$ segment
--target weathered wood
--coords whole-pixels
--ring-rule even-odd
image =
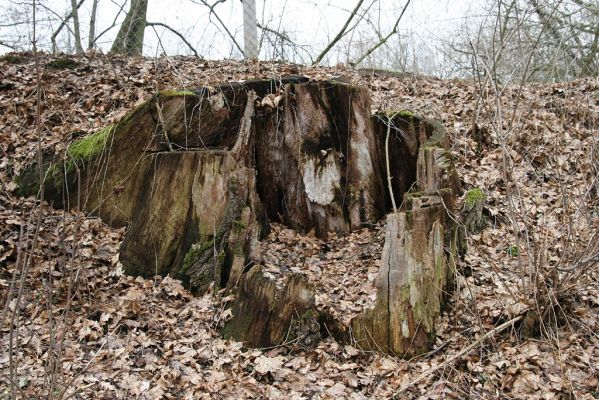
[[[467,191],[464,200],[462,212],[464,221],[464,225],[467,231],[473,233],[479,233],[486,226],[486,219],[483,214],[484,204],[486,197],[483,191],[478,188],[474,188]]]
[[[225,286],[232,268],[239,274],[239,268],[251,262],[250,249],[259,238],[260,228],[255,217],[261,212],[255,194],[254,171],[240,165],[230,153],[200,152],[153,153],[148,162],[150,166],[143,181],[148,182],[138,193],[136,216],[128,230],[120,252],[120,260],[129,274],[146,276],[154,274],[170,275],[190,283],[195,290],[204,291],[213,280]],[[178,171],[190,171],[185,174]]]
[[[428,350],[434,338],[434,323],[440,312],[444,288],[447,281],[448,269],[445,251],[446,223],[446,213],[439,196],[426,196],[411,199],[412,205],[411,209],[387,216],[387,223],[385,243],[381,260],[381,266],[376,279],[377,297],[374,307],[366,310],[351,322],[354,341],[359,347],[404,356],[419,354]]]
[[[300,275],[289,274],[279,284],[263,275],[258,243],[269,226],[269,220],[281,222],[303,233],[313,231],[323,239],[329,232],[346,233],[378,220],[391,210],[391,191],[401,210],[388,216],[387,236],[377,283],[377,303],[345,326],[338,321],[329,328],[341,340],[353,332],[353,341],[363,348],[403,355],[419,354],[429,347],[445,289],[454,268],[456,251],[455,229],[447,214],[459,189],[443,127],[407,112],[392,112],[373,116],[367,89],[339,82],[306,82],[306,78],[292,77],[273,81],[252,81],[190,91],[169,91],[158,93],[116,124],[71,144],[64,157],[49,153],[43,158],[46,197],[57,206],[81,209],[94,214],[113,226],[129,226],[119,257],[128,274],[147,276],[168,274],[183,280],[193,289],[203,293],[211,284],[237,292],[232,320],[227,323],[226,334],[253,346],[271,346],[295,340],[308,347],[320,340],[320,321],[328,318],[315,310],[313,288]],[[26,195],[37,192],[35,163],[21,175],[21,192]]]
[[[266,115],[255,123],[261,134],[256,136],[256,166],[259,177],[258,191],[271,220],[282,222],[304,233],[314,228],[318,236],[325,237],[327,232],[333,231],[344,233],[361,226],[365,223],[377,221],[385,212],[381,167],[375,134],[370,117],[370,98],[366,88],[340,83],[326,82],[316,82],[310,84],[287,86],[283,92],[285,100],[283,109]]]
[[[302,275],[294,274],[289,274],[283,282],[277,282],[264,276],[261,266],[256,266],[242,277],[236,301],[233,307],[233,319],[228,322],[224,330],[224,336],[242,340],[246,345],[254,347],[267,347],[284,343],[296,343],[311,347],[318,343],[320,336],[320,326],[318,322],[318,315],[314,306],[314,293],[313,289]]]
[[[397,133],[392,155],[396,157],[401,154],[405,164],[397,166],[398,160],[392,157],[396,181],[393,191],[402,201],[401,211],[387,215],[386,236],[378,274],[376,279],[377,297],[374,305],[352,320],[349,327],[338,328],[341,337],[361,348],[403,356],[411,356],[428,351],[434,341],[434,324],[440,313],[448,283],[452,281],[458,250],[458,228],[448,216],[453,206],[453,199],[460,189],[451,158],[447,150],[447,140],[444,129],[439,125],[405,113],[394,113],[392,118],[378,118],[379,123],[387,124],[391,122]]]

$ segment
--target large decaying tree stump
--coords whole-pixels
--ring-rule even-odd
[[[453,229],[446,213],[459,189],[442,126],[405,112],[371,116],[369,93],[365,88],[337,82],[309,82],[301,76],[268,81],[251,81],[208,89],[160,92],[116,124],[72,143],[62,158],[47,152],[43,162],[46,196],[55,206],[81,209],[99,216],[112,226],[129,226],[119,257],[128,274],[147,276],[169,274],[185,281],[194,291],[203,292],[212,284],[238,292],[225,334],[255,346],[272,346],[296,338],[306,345],[314,344],[320,336],[312,286],[300,277],[290,274],[282,285],[270,281],[261,271],[258,241],[269,230],[269,221],[277,221],[302,232],[314,231],[322,239],[330,232],[345,233],[377,221],[391,210],[391,195],[401,207],[399,213],[388,215],[387,236],[377,283],[377,303],[352,321],[351,326],[339,326],[340,337],[366,348],[403,354],[425,351],[430,341],[446,283],[451,274],[452,236]],[[19,186],[24,195],[37,193],[37,164],[22,173]],[[392,180],[387,174],[387,157]]]

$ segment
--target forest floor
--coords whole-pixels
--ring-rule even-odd
[[[464,188],[481,188],[486,195],[487,226],[481,233],[468,235],[468,252],[458,269],[457,286],[437,326],[435,350],[410,360],[364,352],[326,337],[312,350],[287,345],[269,349],[247,349],[240,343],[222,339],[218,330],[228,317],[231,298],[214,290],[197,298],[171,277],[138,278],[124,275],[117,256],[124,232],[77,213],[41,207],[36,199],[17,197],[15,177],[37,154],[35,61],[29,53],[0,57],[0,300],[3,305],[0,326],[0,398],[9,398],[13,381],[19,397],[119,399],[204,398],[332,399],[337,398],[500,398],[599,399],[599,335],[599,78],[552,84],[479,85],[479,81],[449,80],[374,72],[358,72],[344,68],[312,68],[269,62],[206,61],[190,58],[127,59],[97,54],[73,58],[65,63],[47,55],[41,55],[41,147],[63,152],[72,140],[115,122],[158,90],[216,85],[226,82],[300,74],[315,80],[338,79],[369,87],[373,110],[406,109],[442,122],[448,129],[456,164]],[[317,299],[318,307],[328,307],[340,316],[354,313],[372,293],[377,264],[370,261],[381,251],[380,226],[331,239],[329,243],[276,225],[263,245],[266,267],[306,267],[333,289]],[[487,340],[480,340],[485,333],[516,316],[526,317]],[[17,284],[24,283],[18,294],[9,290],[16,269]],[[473,343],[473,350],[453,360],[454,355]],[[14,357],[7,351],[13,342]]]

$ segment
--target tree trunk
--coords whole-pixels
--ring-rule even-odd
[[[130,8],[123,22],[115,40],[110,50],[110,53],[122,54],[129,56],[141,56],[143,51],[144,33],[146,25],[146,17],[148,5],[148,0],[132,0]]]
[[[78,12],[77,0],[71,0],[71,4],[73,20],[74,30],[75,48],[77,54],[83,54],[83,49],[81,41],[80,26]]]
[[[95,44],[96,32],[96,28],[97,8],[99,0],[93,0],[92,9],[91,11],[90,22],[88,38],[88,49],[91,49],[95,47],[94,42]]]

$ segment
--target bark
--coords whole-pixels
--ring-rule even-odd
[[[115,40],[110,50],[110,53],[122,54],[129,56],[141,56],[143,51],[144,32],[146,25],[146,17],[148,5],[148,0],[132,0],[130,8],[123,22]]]
[[[96,31],[97,8],[99,0],[93,0],[91,13],[90,18],[90,22],[88,38],[88,49],[92,49],[95,45]]]
[[[78,9],[77,0],[71,0],[71,4],[73,20],[74,30],[74,34],[76,53],[81,54],[83,53],[83,49],[81,41],[80,26],[78,13]]]

